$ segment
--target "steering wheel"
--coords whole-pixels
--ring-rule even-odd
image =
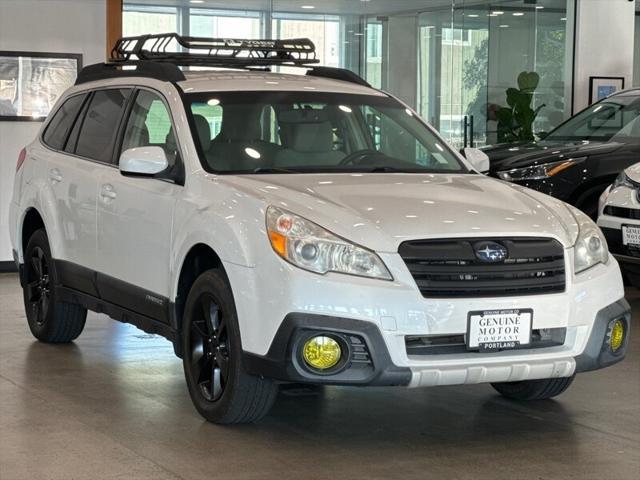
[[[363,149],[351,153],[344,158],[339,162],[339,166],[355,165],[359,164],[361,160],[368,156],[374,156],[385,155],[380,152],[376,150],[370,149]]]

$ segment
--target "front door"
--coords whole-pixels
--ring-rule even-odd
[[[170,290],[170,255],[174,210],[177,198],[183,187],[165,179],[124,175],[117,169],[112,169],[101,174],[98,184],[98,228],[97,255],[100,291],[104,299],[120,306],[156,319],[168,321],[168,298]],[[136,92],[129,116],[125,123],[121,150],[152,145],[164,148],[171,168],[179,168],[181,162],[168,109],[164,101],[157,93],[142,89]]]

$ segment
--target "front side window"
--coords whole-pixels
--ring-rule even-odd
[[[164,149],[170,166],[175,164],[178,154],[178,148],[174,130],[171,121],[169,112],[165,104],[157,94],[141,89],[137,94],[125,128],[122,146],[122,151],[132,148],[151,146],[158,146]]]
[[[591,106],[560,126],[549,134],[545,139],[551,141],[579,141],[586,140],[607,142],[620,133],[623,137],[626,132],[625,128],[629,127],[629,131],[633,133],[631,126],[640,116],[640,97],[632,95],[617,95],[599,102]]]
[[[43,138],[45,144],[57,150],[62,150],[64,146],[70,131],[86,96],[85,94],[82,94],[73,96],[66,100],[56,112],[46,129]]]
[[[111,162],[113,145],[118,125],[123,108],[130,93],[130,89],[108,89],[96,91],[91,100],[83,121],[79,134],[75,154],[103,162]]]
[[[202,156],[202,163],[206,170],[219,173],[251,173],[386,172],[396,171],[425,173],[454,172],[468,173],[467,169],[450,149],[409,110],[390,97],[307,92],[226,92],[192,94],[187,96],[187,110],[191,113]]]

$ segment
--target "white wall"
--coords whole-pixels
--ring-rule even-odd
[[[83,64],[85,65],[105,60],[106,38],[105,0],[0,0],[0,50],[54,52],[83,54]],[[8,204],[10,200],[17,157],[21,148],[32,140],[41,126],[40,122],[14,122],[0,121],[0,262],[12,259],[8,230]]]
[[[634,58],[634,71],[633,86],[640,86],[640,15],[636,15],[635,20],[635,35]]]
[[[574,108],[576,112],[589,105],[589,76],[625,76],[625,87],[632,86],[634,47],[635,12],[635,3],[627,0],[579,0],[576,30],[576,49],[575,56],[576,66]]]

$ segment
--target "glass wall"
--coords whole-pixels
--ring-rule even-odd
[[[414,107],[449,140],[457,146],[519,141],[549,130],[568,117],[572,54],[571,15],[567,9],[575,0],[370,0],[237,0],[233,2],[214,0],[124,0],[124,32],[128,35],[175,30],[183,35],[237,38],[275,38],[308,37],[315,43],[320,60],[325,65],[350,69],[362,76],[375,87],[388,91]],[[526,122],[516,112],[527,111]]]

